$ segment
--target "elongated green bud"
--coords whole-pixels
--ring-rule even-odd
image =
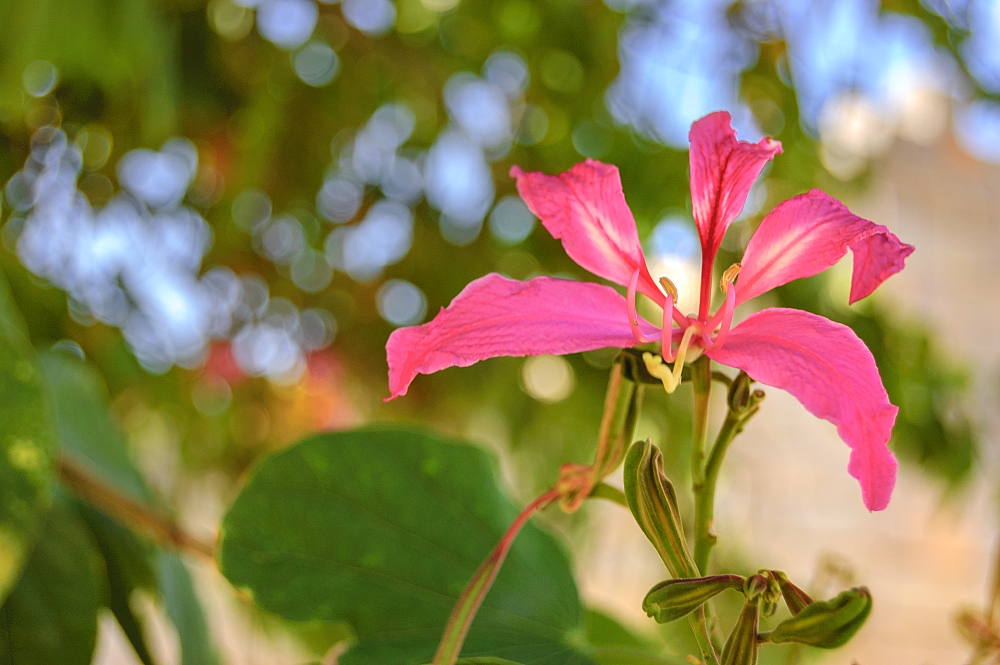
[[[771,575],[776,579],[787,607],[793,615],[796,615],[809,605],[815,602],[813,598],[803,590],[791,582],[783,572],[779,571],[770,571]]]
[[[638,524],[654,546],[674,578],[692,578],[698,576],[698,572],[687,546],[672,484],[663,472],[662,453],[648,440],[634,443],[626,456],[624,470],[624,487],[628,505]]]
[[[746,581],[744,577],[736,575],[719,575],[701,578],[668,580],[660,583],[653,587],[643,600],[642,609],[659,623],[666,623],[682,618],[716,595],[727,589],[742,590]]]
[[[872,599],[867,587],[858,587],[843,592],[831,600],[815,602],[806,607],[793,617],[779,624],[774,631],[760,635],[762,640],[774,643],[799,643],[821,648],[835,648],[843,645],[854,635],[868,617],[872,607]]]
[[[757,632],[759,624],[759,613],[761,600],[768,588],[768,579],[764,576],[758,574],[747,580],[744,586],[744,591],[746,598],[744,607],[723,649],[719,665],[756,665],[758,660],[758,653],[759,645]]]
[[[625,377],[623,367],[625,360],[619,359],[616,363],[611,375],[605,402],[604,413],[599,434],[598,448],[594,463],[598,481],[618,469],[623,460],[633,436],[641,407],[643,393],[642,386]]]

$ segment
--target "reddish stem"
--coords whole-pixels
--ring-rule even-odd
[[[533,501],[519,514],[490,555],[478,568],[458,599],[446,625],[442,639],[434,658],[432,665],[454,665],[460,653],[463,643],[479,608],[492,585],[519,531],[533,514],[559,499],[561,493],[557,488],[553,488]]]

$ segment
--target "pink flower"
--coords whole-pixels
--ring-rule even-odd
[[[889,402],[871,353],[850,328],[809,312],[782,308],[763,309],[731,329],[733,310],[738,304],[793,280],[817,274],[837,263],[850,249],[853,255],[852,303],[868,295],[887,278],[902,269],[912,249],[885,228],[850,213],[842,204],[817,189],[783,202],[765,217],[748,245],[742,262],[724,272],[722,286],[726,299],[715,313],[710,313],[714,259],[727,229],[743,208],[749,190],[765,164],[781,151],[780,143],[767,137],[756,144],[737,141],[727,112],[716,112],[695,122],[690,133],[690,161],[693,213],[703,248],[699,312],[686,317],[676,307],[676,293],[669,280],[654,281],[643,255],[633,217],[625,201],[617,168],[590,159],[557,176],[511,170],[521,196],[551,234],[560,240],[570,257],[593,274],[627,288],[627,298],[609,286],[544,277],[521,282],[492,273],[472,282],[428,324],[394,331],[387,344],[391,399],[405,394],[415,376],[494,357],[568,353],[662,341],[662,355],[643,354],[649,371],[662,379],[669,393],[678,384],[684,357],[704,353],[717,362],[746,371],[757,382],[789,391],[814,415],[832,422],[852,451],[848,470],[860,483],[865,504],[871,510],[885,509],[894,486],[897,464],[887,445],[898,409]],[[635,292],[643,293],[664,308],[660,328],[635,315]]]

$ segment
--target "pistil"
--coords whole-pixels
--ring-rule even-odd
[[[653,376],[661,380],[667,393],[671,394],[681,382],[681,375],[689,346],[693,337],[699,330],[698,324],[691,324],[685,329],[683,337],[676,352],[673,368],[666,364],[662,356],[644,352],[642,357],[648,372]],[[669,349],[670,345],[668,340],[664,349]]]

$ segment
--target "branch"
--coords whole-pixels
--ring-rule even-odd
[[[62,455],[58,461],[58,472],[63,485],[79,498],[110,515],[124,526],[143,533],[164,548],[182,550],[194,553],[214,561],[214,546],[187,534],[172,518],[138,502],[99,480],[66,457]]]

